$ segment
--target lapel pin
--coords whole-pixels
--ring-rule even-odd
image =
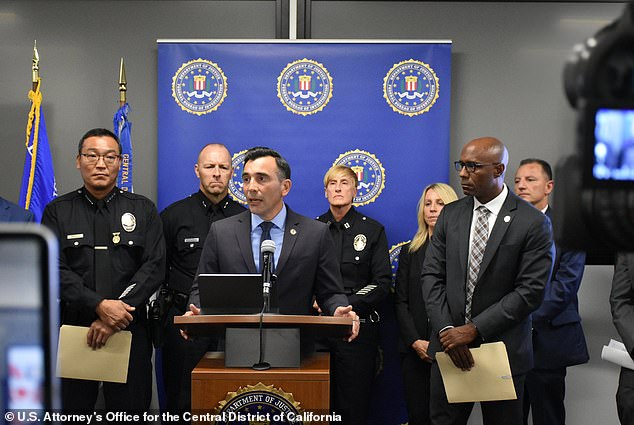
[[[504,222],[508,223],[509,221],[510,223],[511,217],[508,215],[504,217]]]
[[[294,236],[295,234],[296,236],[297,232],[293,227],[290,231],[290,234]]]

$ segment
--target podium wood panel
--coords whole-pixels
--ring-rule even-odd
[[[316,414],[327,414],[329,410],[330,382],[329,370],[330,366],[329,353],[316,353],[302,360],[300,368],[276,368],[265,371],[256,371],[250,368],[224,368],[224,358],[203,358],[192,373],[192,412],[209,411],[213,412],[218,405],[219,401],[225,400],[228,392],[235,392],[241,387],[257,385],[260,381],[266,385],[272,385],[286,393],[291,393],[296,401],[300,402],[300,409],[305,412],[312,412]]]
[[[262,320],[263,326],[267,328],[300,328],[303,335],[322,337],[346,337],[352,332],[352,319],[348,317],[295,315],[263,315]],[[174,324],[178,327],[185,330],[193,336],[224,336],[226,327],[258,327],[260,320],[260,314],[252,315],[204,315],[178,316],[174,317]]]

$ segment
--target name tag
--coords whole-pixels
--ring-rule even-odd
[[[199,242],[200,239],[197,237],[193,238],[185,238],[184,241],[185,243],[198,242]]]
[[[84,237],[84,234],[80,233],[81,234],[70,234],[66,236],[67,240],[69,240],[80,239]]]

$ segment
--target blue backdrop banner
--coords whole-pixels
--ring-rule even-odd
[[[286,201],[296,212],[315,217],[329,209],[324,197],[323,176],[334,163],[350,165],[358,175],[360,183],[355,203],[359,211],[383,223],[390,243],[394,248],[391,258],[395,258],[401,243],[411,238],[416,230],[416,205],[424,187],[431,182],[448,182],[450,125],[451,41],[403,42],[200,41],[158,40],[158,206],[159,210],[197,190],[198,183],[194,171],[198,151],[209,142],[225,143],[234,156],[234,174],[230,187],[232,196],[243,203],[241,188],[242,158],[245,150],[254,146],[267,146],[279,151],[291,164],[293,187]],[[395,328],[391,305],[385,304],[383,359],[376,385],[373,421],[383,424],[398,424],[406,421],[396,350]]]

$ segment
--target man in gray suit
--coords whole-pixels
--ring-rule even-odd
[[[611,310],[614,324],[625,345],[629,355],[634,359],[634,253],[621,253],[617,256],[610,298]],[[630,425],[634,423],[634,369],[621,368],[616,398],[617,410],[621,425]]]
[[[326,315],[353,317],[354,323],[351,340],[358,334],[359,321],[343,292],[342,279],[332,239],[327,225],[296,213],[284,203],[284,198],[291,190],[290,166],[280,154],[269,148],[255,147],[245,153],[243,176],[243,188],[250,210],[213,223],[205,242],[197,273],[258,273],[260,262],[260,242],[263,232],[270,232],[270,238],[277,244],[274,259],[279,310],[283,314],[311,315],[314,296]],[[190,295],[190,311],[185,314],[200,314],[198,282],[195,278]]]
[[[469,349],[485,342],[505,342],[518,400],[485,402],[481,403],[484,425],[521,425],[523,421],[522,399],[525,375],[533,366],[530,313],[540,305],[545,287],[550,277],[553,260],[553,246],[550,219],[509,191],[504,182],[504,175],[508,161],[508,153],[505,146],[496,138],[486,137],[473,140],[463,147],[460,159],[454,163],[460,174],[461,185],[466,197],[448,205],[441,212],[427,252],[422,274],[423,293],[432,328],[428,354],[432,355],[443,349],[459,369],[468,370],[475,365]],[[431,373],[431,424],[467,424],[474,403],[448,403],[438,365],[434,362]]]

